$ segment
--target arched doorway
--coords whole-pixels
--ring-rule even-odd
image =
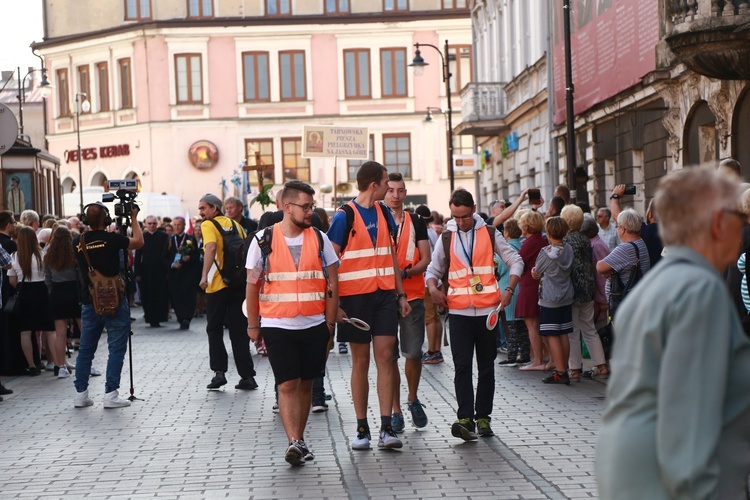
[[[733,114],[732,141],[732,157],[741,163],[742,170],[742,177],[746,180],[750,179],[750,143],[747,139],[750,129],[750,85],[743,92],[735,107]]]
[[[138,184],[138,191],[140,191],[142,186],[141,185],[141,181],[139,176],[136,172],[132,171],[130,171],[125,177],[126,180],[136,180]]]
[[[66,177],[68,178],[64,179],[61,185],[63,194],[70,193],[74,192],[76,190],[77,186],[77,185],[74,179],[70,177]]]
[[[719,160],[719,145],[718,132],[716,128],[716,119],[707,102],[702,100],[695,104],[688,116],[684,130],[683,137],[683,166],[696,166],[705,163]]]
[[[101,186],[104,188],[105,192],[108,191],[108,179],[105,174],[101,172],[97,172],[93,177],[91,183],[92,186]]]

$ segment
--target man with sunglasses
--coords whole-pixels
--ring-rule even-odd
[[[425,276],[428,289],[435,304],[449,309],[450,345],[455,367],[454,384],[458,406],[457,417],[451,428],[452,435],[468,441],[477,439],[477,427],[479,436],[489,437],[494,435],[490,425],[495,390],[494,361],[497,355],[495,329],[489,330],[486,325],[487,317],[499,303],[504,307],[509,304],[524,267],[522,259],[516,250],[507,243],[501,232],[492,227],[488,229],[484,220],[477,215],[473,195],[460,187],[452,193],[449,203],[452,219],[447,225],[448,236],[442,236],[435,248]],[[495,276],[494,254],[498,255],[510,269],[508,287],[501,291]],[[478,381],[475,398],[472,376],[472,367],[475,350],[477,359]],[[448,288],[447,294],[438,288],[438,282],[447,280]],[[449,255],[446,256],[445,243],[442,238],[449,238],[448,247]]]
[[[265,231],[272,231],[270,245],[263,231],[251,239],[246,264],[248,271],[246,295],[247,306],[248,334],[253,341],[265,340],[268,356],[278,388],[279,411],[289,443],[285,455],[285,460],[292,465],[303,465],[306,460],[312,460],[314,456],[305,442],[304,433],[311,403],[313,380],[322,376],[331,343],[338,311],[338,258],[327,236],[312,227],[315,189],[300,181],[291,181],[285,184],[282,200],[283,220]]]

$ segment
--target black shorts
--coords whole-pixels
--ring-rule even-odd
[[[269,360],[277,384],[296,379],[311,380],[324,374],[329,341],[331,333],[328,327],[324,321],[319,325],[303,330],[289,330],[278,328],[261,328],[261,333],[266,345]]]
[[[568,334],[573,332],[572,315],[572,305],[551,308],[540,306],[540,317],[539,336],[559,336]]]
[[[349,317],[361,319],[370,325],[371,329],[367,332],[359,329],[350,324],[344,323],[338,325],[338,342],[369,343],[373,336],[396,336],[398,329],[398,303],[395,291],[376,290],[375,292],[359,295],[340,297],[340,307]]]

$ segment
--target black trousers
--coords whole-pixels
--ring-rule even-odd
[[[221,371],[226,373],[228,369],[228,356],[223,337],[223,328],[225,321],[228,327],[233,354],[238,373],[242,379],[256,376],[250,350],[250,340],[247,334],[247,321],[241,310],[242,303],[245,298],[245,288],[225,288],[216,292],[206,294],[207,333],[209,342],[210,367],[212,371]]]
[[[489,418],[492,412],[495,386],[494,369],[494,364],[497,354],[495,330],[487,330],[485,323],[487,316],[472,317],[449,314],[450,340],[450,345],[455,367],[455,374],[454,383],[458,408],[457,415],[458,419],[469,418]],[[472,374],[473,359],[475,350],[477,359],[478,373],[478,379],[475,402]]]

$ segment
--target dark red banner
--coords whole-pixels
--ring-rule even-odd
[[[655,69],[655,46],[659,40],[659,27],[658,4],[657,0],[571,0],[571,50],[574,91],[574,113],[578,114],[638,83],[645,74]],[[555,7],[552,14],[553,68],[554,73],[555,125],[565,121],[565,72],[563,15],[562,0],[553,0]]]

